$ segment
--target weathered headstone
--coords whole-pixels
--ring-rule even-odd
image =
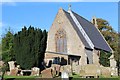
[[[42,76],[42,78],[53,78],[52,71],[52,69],[51,68],[47,68],[41,72]]]
[[[0,61],[0,67],[2,67],[4,63],[3,61]]]
[[[114,67],[115,69],[116,65],[116,62],[114,58],[114,55],[112,54],[109,59],[110,59],[110,67]]]
[[[4,62],[2,61],[0,61],[0,68],[2,68],[4,64]],[[0,69],[0,75],[2,75],[2,71]]]
[[[55,76],[59,76],[61,66],[57,64],[53,64],[52,67],[54,77]]]
[[[12,69],[15,69],[15,64],[14,63],[16,62],[12,61],[10,61],[8,62],[9,66],[10,73]]]
[[[62,71],[64,72],[61,72],[61,77],[63,80],[66,79],[64,80],[69,80],[69,76],[67,72],[66,71]]]
[[[39,76],[39,73],[40,69],[36,67],[34,67],[33,66],[31,75],[34,76]]]
[[[64,65],[66,66],[61,66],[60,71],[61,72],[63,72],[65,70],[70,74],[68,75],[72,75],[72,69],[70,68],[73,68],[69,65]]]
[[[114,55],[112,54],[109,59],[110,59],[110,63],[111,71],[111,76],[117,76],[118,75],[117,72],[117,66],[116,68],[117,63],[114,58]]]
[[[101,70],[101,75],[105,77],[107,77],[111,75],[111,72],[110,67],[108,67],[100,66]]]
[[[11,70],[10,75],[15,76],[16,76],[18,72],[18,68],[15,68]]]
[[[13,61],[9,61],[8,63],[9,65],[10,75],[16,76],[18,72],[18,68],[16,67],[15,66],[15,62]]]
[[[101,73],[99,65],[93,64],[88,64],[81,67],[83,68],[79,71],[81,72],[80,75],[80,76],[87,77],[98,77]]]

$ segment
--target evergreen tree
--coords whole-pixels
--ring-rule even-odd
[[[1,49],[0,47],[1,51],[0,49],[1,54],[0,55],[2,55],[2,59],[4,62],[4,66],[0,67],[0,68],[3,73],[2,74],[2,79],[4,75],[7,70],[9,70],[8,65],[8,61],[12,61],[11,60],[15,61],[15,56],[13,48],[13,37],[14,37],[12,32],[10,31],[10,27],[9,29],[2,39],[2,45],[0,42],[0,45]]]
[[[14,38],[14,42],[15,46],[14,44],[14,49],[16,53],[16,60],[19,65],[20,63],[21,68],[24,69],[30,69],[35,66],[38,67],[40,67],[42,60],[43,62],[44,56],[45,51],[46,47],[47,33],[44,29],[43,33],[41,29],[38,29],[30,26],[28,29],[25,27],[21,30],[23,31],[21,31],[16,34],[15,34]]]
[[[47,40],[47,33],[45,29],[42,34],[43,34],[43,36],[41,40],[40,49],[40,54],[38,55],[39,57],[39,67],[41,67],[43,65],[40,63],[44,61],[44,55],[46,48],[46,46],[47,42],[46,44]]]
[[[109,67],[110,65],[109,57],[111,56],[111,53],[108,53],[104,51],[101,51],[100,54],[100,59],[99,57],[100,61],[100,65],[101,64],[104,66]]]
[[[10,30],[9,28],[9,30],[2,39],[2,60],[6,63],[11,60],[15,60],[15,55],[14,57],[15,53],[14,55],[13,44],[13,34]]]

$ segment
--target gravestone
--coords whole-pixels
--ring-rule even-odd
[[[2,61],[0,61],[0,66],[1,68],[4,64],[4,62]]]
[[[47,68],[41,72],[42,76],[42,78],[53,78],[52,71],[54,71],[50,68]]]
[[[16,76],[18,72],[18,68],[16,67],[15,66],[15,61],[9,61],[8,63],[9,65],[10,75],[15,76]]]
[[[61,66],[57,64],[52,64],[53,75],[55,76],[59,76]]]
[[[18,68],[15,68],[11,70],[10,75],[15,76],[16,76],[18,72]]]
[[[114,68],[113,67],[115,68],[116,66],[116,62],[114,58],[114,55],[112,54],[109,59],[110,59],[110,67]]]
[[[10,73],[12,69],[15,69],[15,62],[13,61],[9,61],[8,63],[9,65],[9,67]]]
[[[69,77],[68,72],[64,71],[62,72],[61,73],[61,77],[63,80],[66,79],[64,80],[69,80]]]
[[[100,65],[92,64],[88,64],[84,66],[83,65],[84,69],[79,71],[83,73],[82,75],[85,77],[96,77],[97,78],[101,73],[101,71],[99,70],[101,70],[99,66]]]
[[[109,59],[110,59],[110,63],[111,71],[111,76],[117,76],[118,75],[117,72],[117,66],[116,68],[117,63],[114,58],[114,55],[112,54]]]
[[[107,77],[111,75],[111,72],[110,67],[108,67],[100,66],[101,70],[101,75],[105,77]]]
[[[39,73],[40,69],[36,67],[34,67],[33,66],[31,75],[34,76],[39,76]]]
[[[1,69],[4,65],[4,62],[2,61],[0,61],[0,67]],[[2,71],[0,69],[0,75],[2,75]]]

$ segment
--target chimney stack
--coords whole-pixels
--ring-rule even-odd
[[[91,21],[92,23],[92,25],[93,23],[95,27],[98,27],[97,22],[97,20],[95,16],[93,16]]]

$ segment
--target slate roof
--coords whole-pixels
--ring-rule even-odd
[[[87,34],[90,39],[94,45],[94,48],[102,50],[109,52],[113,51],[112,50],[103,37],[96,27],[90,22],[76,13],[72,11],[72,12],[77,19],[80,24],[84,30]],[[91,49],[89,45],[86,41],[85,39],[79,30],[77,26],[73,20],[69,13],[64,10],[63,10],[65,13],[67,17],[73,26],[73,27],[82,41],[86,48]]]

